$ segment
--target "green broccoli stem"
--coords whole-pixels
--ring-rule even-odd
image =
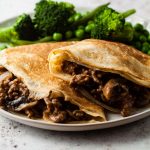
[[[80,25],[82,25],[86,23],[90,20],[94,18],[97,13],[101,11],[111,3],[107,3],[105,4],[100,6],[95,9],[87,14],[87,15],[84,16],[80,19],[72,24],[71,27],[75,28],[76,27]]]
[[[39,43],[47,42],[51,41],[52,43],[52,37],[50,36],[46,36],[48,37],[45,37],[35,41],[31,41],[23,40],[11,39],[11,44],[12,42],[13,46],[24,45],[34,44]]]
[[[134,9],[132,9],[127,11],[123,13],[118,14],[123,18],[121,19],[124,19],[131,15],[135,13],[137,11]]]
[[[18,35],[14,32],[14,28],[12,27],[3,27],[5,28],[0,28],[0,42],[10,42],[11,38],[13,37],[17,37]]]

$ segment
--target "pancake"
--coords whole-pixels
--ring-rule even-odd
[[[47,59],[49,54],[52,49],[70,45],[74,44],[76,42],[58,42],[56,43],[48,43],[36,44],[24,46],[15,47],[6,49],[0,52],[0,62],[1,68],[0,83],[0,104],[2,108],[8,111],[21,113],[25,114],[30,118],[40,118],[50,122],[62,123],[77,122],[81,122],[102,121],[106,120],[104,112],[102,107],[96,105],[90,102],[83,97],[78,96],[68,85],[66,81],[56,78],[50,74],[49,69],[49,64]]]
[[[83,96],[90,101],[105,108],[106,109],[111,111],[120,113],[124,116],[128,116],[131,115],[134,108],[147,106],[150,101],[150,56],[143,53],[130,46],[120,43],[112,42],[101,40],[92,39],[88,39],[77,43],[57,49],[57,48],[50,52],[49,57],[49,63],[50,73],[57,78],[61,79],[67,82],[74,91],[78,90],[81,94]]]

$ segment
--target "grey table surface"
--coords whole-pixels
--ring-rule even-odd
[[[0,150],[11,150],[15,149],[22,150],[72,150],[80,149],[83,150],[101,150],[99,149],[108,150],[126,150],[130,149],[135,150],[146,150],[150,149],[150,117],[141,120],[130,124],[119,127],[94,131],[80,132],[62,132],[50,131],[34,128],[20,124],[2,117],[0,115]],[[0,22],[4,20],[20,14],[24,12],[32,12],[34,5],[38,0],[0,0]],[[145,19],[149,19],[150,9],[150,0],[123,0],[125,1],[119,0],[111,0],[111,6],[116,9],[121,10],[125,10],[131,8],[136,8],[137,10],[136,16],[137,15]],[[89,7],[94,7],[99,4],[104,3],[109,0],[68,0],[79,6],[80,8]]]

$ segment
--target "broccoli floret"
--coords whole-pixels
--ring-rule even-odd
[[[107,7],[105,9],[98,14],[97,15],[94,20],[95,26],[95,27],[91,32],[91,37],[94,38],[98,39],[111,40],[116,41],[114,40],[121,41],[127,41],[127,42],[132,40],[133,38],[133,30],[132,26],[125,26],[125,18],[129,16],[134,13],[135,13],[135,11],[134,9],[127,11],[123,13],[119,13],[111,8]]]
[[[29,15],[25,14],[24,14],[20,16],[19,16],[13,25],[9,27],[0,28],[0,42],[11,42],[12,39],[30,40],[33,41],[31,40],[35,40],[37,39],[37,35],[34,27],[34,24],[33,24],[31,19]]]
[[[68,18],[74,14],[75,12],[74,7],[72,4],[65,2],[55,2],[51,0],[41,0],[40,2],[36,4],[35,10],[34,21],[36,28],[38,31],[40,36],[43,37],[52,35],[54,32],[58,32],[63,33],[68,29],[69,25]]]

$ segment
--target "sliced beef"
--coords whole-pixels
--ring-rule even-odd
[[[70,86],[76,90],[81,88],[79,87],[81,87],[85,89],[87,91],[95,98],[100,101],[102,101],[108,105],[119,108],[122,115],[124,116],[128,116],[131,114],[133,107],[143,107],[149,104],[150,102],[150,89],[145,87],[143,87],[131,82],[124,78],[119,75],[112,73],[108,73],[97,70],[90,69],[84,66],[79,65],[73,62],[65,61],[64,60],[62,70],[66,73],[67,73],[73,76],[73,77],[70,83]]]

